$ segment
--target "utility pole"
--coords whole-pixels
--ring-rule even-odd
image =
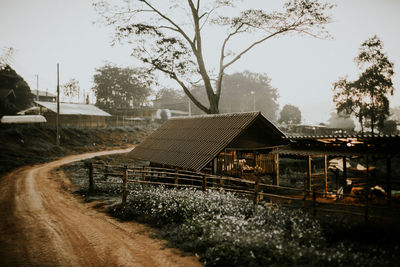
[[[35,75],[36,77],[37,84],[36,88],[37,92],[36,93],[36,101],[39,101],[39,76],[38,74]],[[37,106],[39,111],[38,113],[40,116],[40,110],[39,105],[37,102],[36,105]]]
[[[60,104],[60,97],[59,78],[59,63],[57,63],[57,108],[56,125],[56,145],[59,146],[60,144],[59,126],[59,122]]]

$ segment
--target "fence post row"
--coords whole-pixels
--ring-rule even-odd
[[[146,177],[145,170],[145,166],[143,166],[142,175],[142,181],[143,181],[147,180],[145,179]],[[145,185],[143,184],[145,183],[142,183],[142,187],[143,189]]]
[[[207,187],[207,176],[205,175],[203,175],[203,179],[202,188],[203,191],[206,191]]]
[[[255,204],[258,203],[259,189],[259,185],[260,179],[258,179],[255,181],[254,188],[254,198],[253,200]]]
[[[178,186],[179,181],[178,178],[178,170],[176,167],[175,174],[175,181],[174,179],[175,188],[179,187]]]
[[[125,205],[126,204],[127,196],[127,187],[128,171],[128,167],[125,165],[124,167],[122,179],[123,179],[123,183],[122,200],[122,205]]]

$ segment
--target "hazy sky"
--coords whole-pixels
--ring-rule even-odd
[[[333,23],[327,26],[334,40],[321,40],[308,37],[299,37],[289,36],[268,41],[254,50],[229,69],[228,73],[246,70],[267,74],[272,80],[272,85],[278,89],[280,96],[279,101],[281,108],[288,103],[298,106],[302,112],[304,122],[313,123],[326,121],[334,106],[332,102],[332,83],[345,75],[355,78],[358,72],[353,61],[362,42],[376,34],[384,42],[384,49],[395,64],[395,95],[391,98],[391,106],[400,106],[400,31],[400,0],[335,0],[330,2],[337,5],[333,12]],[[130,50],[128,46],[111,47],[112,30],[99,24],[92,24],[98,18],[89,0],[0,0],[0,49],[6,46],[15,48],[12,65],[17,72],[28,82],[32,89],[36,89],[36,80],[35,75],[39,73],[39,84],[40,90],[56,91],[56,64],[60,63],[60,73],[61,84],[72,78],[78,79],[83,90],[89,90],[93,85],[92,81],[95,68],[102,66],[107,61],[122,66],[137,66],[138,62],[129,56]],[[280,0],[245,0],[246,5],[263,6],[280,4]],[[213,51],[206,51],[210,57]]]

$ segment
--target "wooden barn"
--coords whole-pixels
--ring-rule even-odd
[[[270,175],[274,177],[278,176],[278,166],[277,155],[270,153],[285,143],[285,135],[259,112],[239,113],[171,118],[132,151],[129,156],[139,159],[149,161],[152,166],[157,166],[204,172],[212,174],[251,178],[255,176]]]

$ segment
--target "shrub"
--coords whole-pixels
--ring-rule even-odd
[[[112,211],[113,215],[126,220],[137,219],[148,223],[159,228],[158,236],[167,239],[171,245],[190,252],[197,253],[205,264],[209,266],[296,266],[301,265],[310,266],[341,266],[345,265],[364,266],[386,265],[398,262],[399,249],[395,248],[392,254],[382,249],[374,247],[372,251],[358,250],[355,243],[340,243],[330,246],[326,241],[318,223],[306,213],[300,210],[287,209],[276,205],[255,205],[249,200],[230,193],[215,191],[204,192],[193,189],[170,189],[163,187],[148,187],[143,190],[132,191],[128,198],[126,207],[114,207]]]

